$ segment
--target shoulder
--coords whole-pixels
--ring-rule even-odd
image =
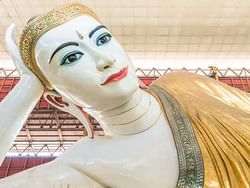
[[[207,78],[207,77],[192,73],[188,72],[180,71],[176,71],[178,72],[173,72],[163,75],[153,82],[153,84],[157,84],[161,82],[168,81],[172,83],[181,82],[179,81],[184,82],[189,82],[195,80],[205,80],[210,78]]]

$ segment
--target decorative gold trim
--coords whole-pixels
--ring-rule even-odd
[[[163,106],[165,113],[170,125],[173,135],[177,150],[178,155],[179,167],[179,176],[176,188],[185,188],[190,187],[200,188],[204,186],[204,171],[203,160],[199,145],[196,139],[191,123],[188,118],[183,111],[174,98],[161,88],[155,85],[154,85],[149,88],[158,96]]]
[[[89,15],[98,20],[99,20],[94,12],[87,7],[83,5],[79,4],[67,4],[56,8],[41,16],[35,18],[28,22],[21,35],[20,40],[20,53],[23,61],[26,65],[42,82],[48,89],[52,90],[53,89],[49,81],[45,77],[37,65],[35,58],[35,46],[38,40],[43,34],[52,29],[78,16],[83,15]]]

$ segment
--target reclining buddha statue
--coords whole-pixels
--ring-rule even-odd
[[[84,137],[54,160],[48,163],[35,167],[0,180],[0,188],[54,188],[58,187],[77,188],[95,188],[99,187],[126,188],[149,188],[200,187],[215,188],[220,187],[241,188],[250,186],[250,95],[244,92],[209,78],[189,73],[180,72],[170,73],[159,78],[151,84],[149,88],[142,87],[136,76],[134,68],[129,58],[108,29],[101,22],[94,12],[84,5],[78,4],[65,4],[29,21],[23,30],[18,48],[13,38],[14,26],[10,26],[6,34],[6,41],[8,49],[22,77],[19,82],[0,104],[0,161],[2,162],[13,141],[31,112],[33,108],[42,95],[51,104],[59,109],[70,113],[79,119],[86,127],[89,137]],[[88,113],[98,121],[104,130],[106,136],[93,136],[92,128],[84,117],[83,113]]]

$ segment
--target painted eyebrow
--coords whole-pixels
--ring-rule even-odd
[[[57,47],[55,51],[53,52],[50,58],[49,63],[50,64],[52,59],[57,52],[63,48],[64,48],[71,45],[75,46],[79,46],[80,45],[76,42],[67,42],[65,43],[64,43]]]
[[[89,34],[89,38],[91,38],[96,31],[102,28],[106,28],[107,30],[107,27],[103,25],[100,25],[98,26],[92,30]]]

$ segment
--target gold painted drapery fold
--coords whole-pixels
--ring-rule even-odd
[[[175,143],[177,151],[179,167],[179,175],[178,180],[176,186],[178,188],[185,188],[189,187],[202,188],[204,185],[204,167],[200,148],[190,121],[183,110],[173,97],[165,90],[155,85],[150,86],[150,90],[146,90],[158,99],[161,104],[162,110],[169,123]]]
[[[191,121],[194,132],[200,147],[204,164],[204,187],[215,188],[213,187],[240,188],[245,188],[250,187],[250,94],[231,87],[212,79],[194,74],[183,72],[178,72],[165,75],[158,79],[152,84],[165,90],[176,99]]]

